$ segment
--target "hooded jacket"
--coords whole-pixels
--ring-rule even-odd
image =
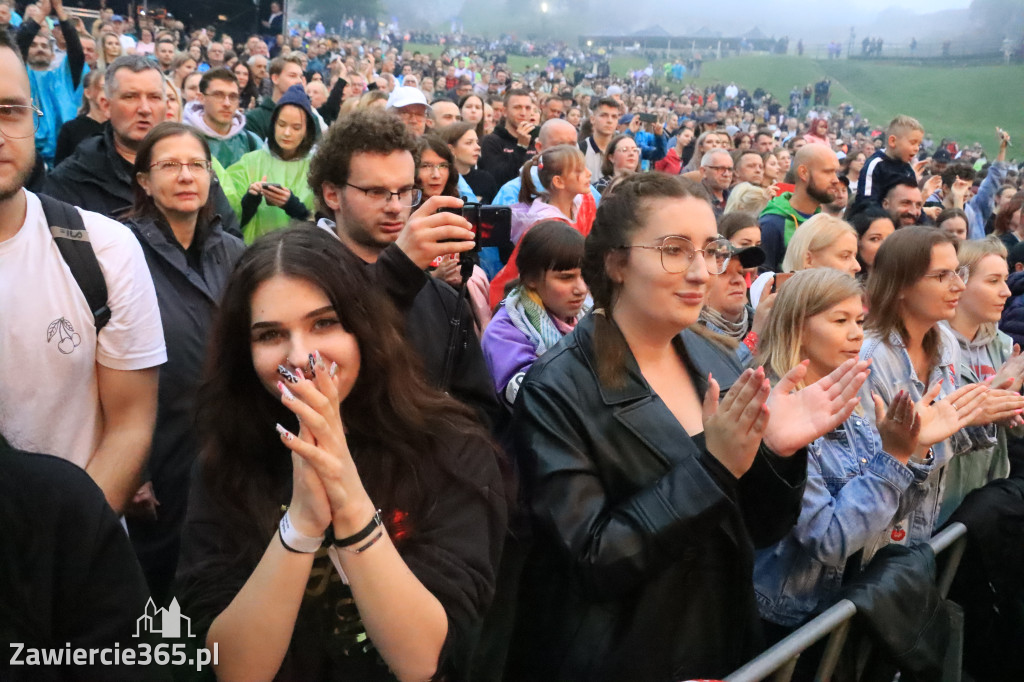
[[[762,247],[766,254],[766,259],[763,269],[779,272],[786,248],[797,227],[821,210],[819,205],[811,215],[803,214],[792,207],[790,203],[793,193],[786,192],[771,200],[760,214],[759,225],[761,229]]]
[[[227,168],[236,162],[245,154],[264,147],[262,140],[254,133],[245,129],[246,121],[245,115],[240,111],[236,111],[232,118],[231,127],[227,135],[222,135],[213,130],[206,122],[204,118],[204,105],[200,102],[188,102],[183,112],[183,121],[199,130],[207,140],[212,154],[223,167]]]

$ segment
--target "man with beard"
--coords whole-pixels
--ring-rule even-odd
[[[773,199],[760,214],[759,223],[762,239],[762,248],[767,256],[764,268],[771,271],[779,271],[789,242],[795,231],[801,224],[821,210],[822,204],[831,203],[839,191],[845,191],[839,180],[838,173],[840,166],[836,154],[825,145],[805,145],[797,151],[793,160],[795,187],[793,192],[786,192]]]
[[[43,113],[35,139],[37,152],[48,166],[52,165],[56,150],[57,135],[62,125],[76,117],[81,100],[81,94],[78,89],[83,72],[85,60],[81,42],[72,19],[63,6],[63,0],[52,0],[52,10],[60,22],[59,30],[63,32],[66,42],[66,57],[55,67],[54,53],[48,32],[41,31],[41,25],[31,18],[26,18],[18,32],[18,44],[27,63],[33,101],[42,109]]]
[[[924,204],[923,195],[919,187],[914,182],[904,181],[894,185],[885,193],[882,203],[882,207],[890,216],[897,229],[920,223]]]
[[[5,339],[0,359],[0,433],[12,446],[56,455],[83,468],[102,490],[114,511],[122,514],[136,493],[147,457],[156,416],[158,367],[167,360],[155,289],[140,246],[127,228],[102,216],[43,198],[23,188],[35,164],[34,132],[36,111],[24,65],[4,34],[0,37],[0,100],[5,107],[0,119],[0,338]],[[77,219],[88,234],[87,243],[105,282],[108,305],[92,307],[56,244],[62,233],[51,230],[50,223],[58,221],[71,232]],[[25,372],[30,365],[32,378],[26,383]]]

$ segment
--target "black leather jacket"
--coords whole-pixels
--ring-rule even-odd
[[[621,389],[599,384],[593,350],[594,315],[589,315],[564,341],[534,364],[517,399],[513,420],[525,494],[533,519],[534,543],[524,574],[507,680],[666,680],[724,676],[761,651],[762,641],[752,585],[753,548],[779,540],[798,518],[806,470],[806,450],[784,460],[763,448],[749,472],[738,481],[704,449],[702,435],[691,438],[644,379],[631,353],[626,356],[627,381]],[[702,394],[706,387],[677,336],[675,344]]]

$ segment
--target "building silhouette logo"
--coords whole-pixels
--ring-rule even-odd
[[[191,628],[191,619],[181,614],[180,607],[175,597],[167,608],[162,607],[158,609],[151,597],[146,604],[144,614],[137,619],[137,628],[134,637],[140,637],[145,633],[158,634],[165,638],[180,638],[183,634],[188,637],[194,637]]]

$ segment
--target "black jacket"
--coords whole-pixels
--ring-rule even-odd
[[[155,494],[160,503],[156,520],[129,518],[130,535],[157,600],[164,596],[173,578],[181,529],[184,520],[191,466],[198,453],[195,420],[196,401],[209,333],[224,289],[235,264],[245,249],[242,239],[223,233],[219,216],[209,224],[198,226],[196,237],[188,254],[175,239],[168,226],[152,218],[131,219],[127,224],[141,244],[154,283],[169,360],[160,369],[157,419],[148,467]]]
[[[424,363],[425,375],[430,384],[446,392],[475,410],[485,425],[493,426],[503,418],[503,411],[498,404],[480,346],[473,327],[473,321],[468,302],[463,302],[451,381],[447,387],[443,385],[443,373],[452,321],[459,295],[452,287],[420,270],[397,246],[391,245],[383,251],[376,262],[370,266],[371,276],[388,294],[405,319],[405,337]]]
[[[103,134],[86,139],[72,155],[66,159],[50,173],[43,187],[43,193],[86,210],[95,212],[117,220],[124,217],[134,203],[133,176],[133,165],[117,153],[113,138],[113,130],[109,122],[104,125]],[[210,188],[210,201],[214,203],[217,213],[223,217],[225,231],[240,237],[241,233],[237,219],[218,181],[214,180]]]
[[[499,188],[507,182],[517,177],[528,156],[528,150],[519,145],[517,138],[510,133],[505,126],[500,126],[481,140],[481,155],[477,165],[480,169],[489,173]]]
[[[0,679],[7,681],[166,679],[166,674],[137,667],[103,666],[96,660],[89,666],[45,666],[11,665],[12,656],[24,663],[29,653],[9,646],[19,642],[27,648],[66,649],[115,647],[134,648],[141,642],[133,637],[148,600],[146,585],[129,541],[100,489],[82,469],[60,458],[15,451],[0,445],[0,577],[0,644],[5,652],[0,661]]]
[[[749,472],[738,481],[704,449],[702,434],[691,439],[643,377],[631,353],[624,358],[628,377],[622,389],[603,386],[596,377],[593,341],[595,315],[589,315],[559,345],[537,361],[525,379],[512,416],[526,500],[533,517],[534,545],[522,578],[518,622],[510,656],[509,680],[667,680],[724,676],[761,651],[762,639],[752,584],[753,549],[779,540],[797,520],[806,472],[806,450],[784,459],[762,449]],[[677,336],[674,344],[702,393],[705,387]]]

